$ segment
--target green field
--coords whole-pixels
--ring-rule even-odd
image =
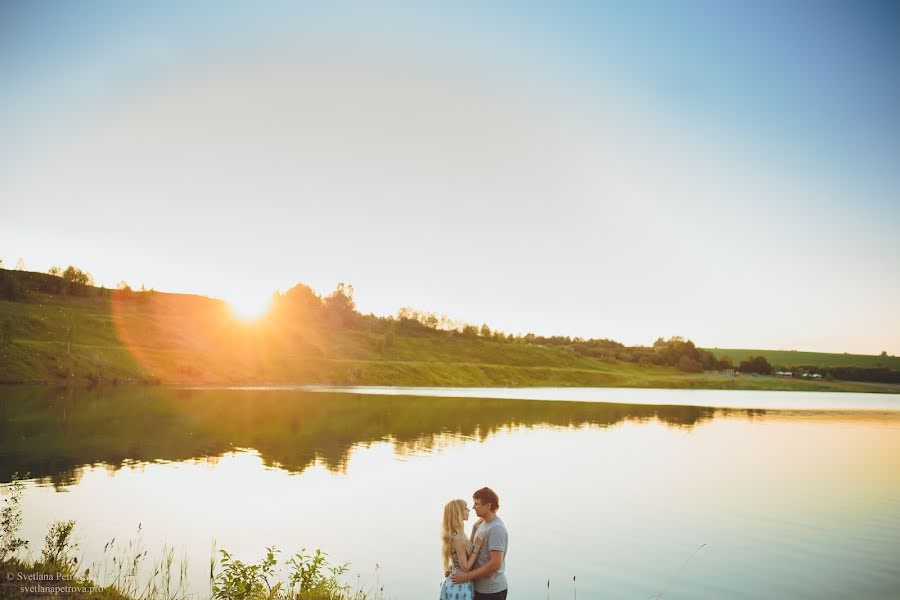
[[[895,356],[861,355],[844,353],[840,354],[830,353],[775,350],[731,349],[705,348],[718,357],[729,356],[735,365],[751,356],[764,356],[773,367],[794,367],[805,366],[828,367],[885,367],[895,370],[900,370],[900,357]]]
[[[629,351],[656,358],[657,348],[631,348],[607,341],[597,347],[573,340],[537,342],[432,329],[415,322],[346,312],[347,322],[333,323],[320,313],[314,319],[298,312],[281,312],[249,325],[234,318],[224,302],[206,297],[155,292],[119,292],[85,287],[76,295],[38,291],[39,286],[56,283],[41,273],[14,274],[28,290],[16,300],[0,300],[0,383],[36,383],[58,385],[145,383],[205,385],[243,385],[304,384],[435,386],[584,386],[898,392],[900,386],[842,381],[783,380],[770,377],[737,377],[713,371],[691,373],[653,361],[628,359]],[[780,352],[753,350],[713,350],[717,354],[728,354],[737,363],[751,354],[766,356],[773,365],[870,365],[886,359],[833,354]],[[895,357],[887,366],[900,367]]]

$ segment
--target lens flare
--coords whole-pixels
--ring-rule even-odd
[[[272,369],[272,353],[264,318],[270,306],[270,300],[252,300],[228,303],[217,299],[193,295],[113,290],[110,299],[110,306],[118,337],[144,372],[135,376],[148,376],[162,382],[201,384],[228,381],[246,381]]]

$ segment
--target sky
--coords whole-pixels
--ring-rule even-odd
[[[29,271],[73,264],[91,272],[98,283],[211,295],[244,306],[262,306],[271,293],[304,282],[325,295],[341,281],[353,284],[359,310],[387,316],[405,305],[510,332],[612,338],[627,344],[651,344],[658,336],[682,335],[704,346],[900,354],[900,5],[891,2],[797,2],[212,2],[0,2],[0,257],[9,269],[21,258]]]

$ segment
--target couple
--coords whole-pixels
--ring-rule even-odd
[[[499,507],[499,498],[493,490],[484,486],[473,494],[474,503],[473,508],[479,518],[473,526],[471,535],[467,537],[464,530],[464,522],[470,515],[466,502],[462,499],[449,501],[444,508],[442,531],[442,555],[447,575],[441,587],[440,600],[505,600],[507,596],[507,583],[505,575],[505,557],[508,545],[508,534],[504,524],[496,514]]]

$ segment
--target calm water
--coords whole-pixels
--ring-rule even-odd
[[[579,598],[646,598],[665,590],[664,598],[900,598],[900,411],[891,410],[898,398],[829,394],[822,411],[808,394],[779,394],[776,411],[771,393],[641,391],[639,403],[599,403],[543,391],[553,401],[373,394],[292,390],[101,389],[86,392],[4,387],[0,391],[0,481],[8,482],[13,471],[31,471],[24,499],[24,534],[37,552],[51,520],[76,519],[85,565],[98,562],[109,539],[138,541],[155,557],[166,543],[187,554],[192,589],[206,597],[211,540],[245,560],[258,560],[271,544],[287,552],[321,546],[337,561],[351,561],[351,582],[382,583],[390,596],[405,599],[436,598],[441,577],[438,530],[442,504],[487,484],[497,489],[510,537],[507,571],[513,598],[546,599],[549,579],[552,598],[573,598],[572,577],[577,576]]]

